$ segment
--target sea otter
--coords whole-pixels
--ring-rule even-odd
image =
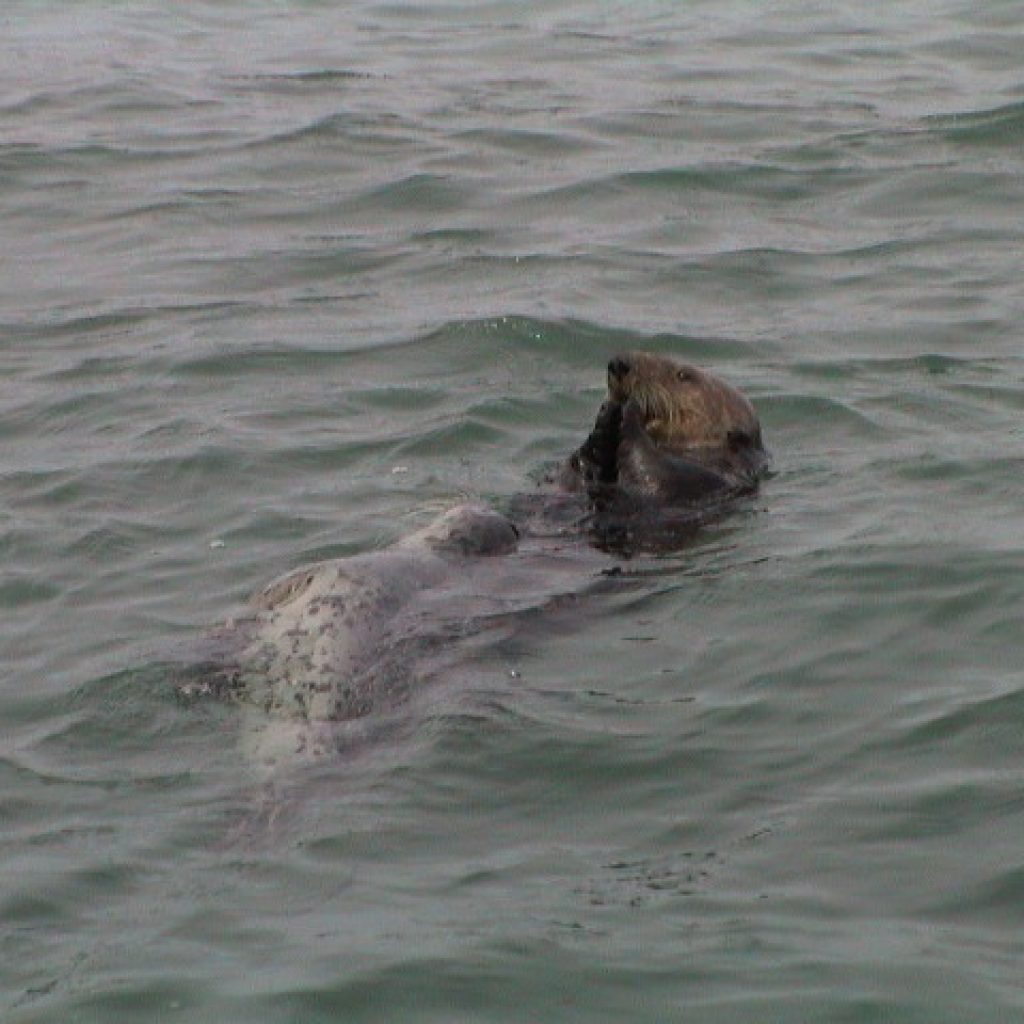
[[[627,351],[608,363],[608,393],[589,436],[565,463],[551,485],[526,502],[510,502],[506,514],[480,504],[457,505],[423,529],[380,552],[324,562],[288,574],[257,593],[244,617],[214,633],[207,671],[181,689],[187,694],[214,693],[239,699],[250,711],[246,745],[252,760],[269,767],[282,758],[317,756],[351,740],[352,726],[373,713],[386,713],[463,658],[476,638],[499,633],[525,611],[546,608],[568,595],[577,596],[615,570],[605,552],[628,553],[642,537],[656,536],[663,547],[735,497],[753,490],[766,462],[757,415],[746,397],[712,374],[659,355]],[[558,531],[537,529],[537,508],[557,510]]]
[[[585,487],[596,499],[611,499],[624,515],[630,506],[647,510],[700,505],[753,490],[768,460],[762,444],[760,424],[753,406],[740,392],[712,374],[689,365],[646,352],[629,352],[614,356],[608,364],[608,396],[586,441],[570,458],[562,478],[567,487]]]

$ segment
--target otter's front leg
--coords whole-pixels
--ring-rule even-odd
[[[618,475],[617,456],[620,440],[620,428],[622,416],[622,404],[608,400],[604,402],[598,412],[593,429],[584,442],[568,459],[563,476],[570,482],[589,487],[615,484]]]
[[[620,491],[634,497],[667,505],[687,505],[696,503],[729,489],[730,482],[719,473],[683,456],[670,454],[659,449],[648,433],[644,414],[635,401],[629,400],[622,408],[620,428],[620,440],[616,454],[617,482]]]

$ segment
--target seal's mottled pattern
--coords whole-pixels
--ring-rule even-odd
[[[249,754],[264,764],[295,755],[318,755],[334,747],[339,725],[400,704],[411,686],[410,667],[432,642],[443,644],[451,629],[442,615],[435,615],[428,594],[451,593],[453,606],[474,593],[474,574],[483,560],[513,551],[518,543],[518,529],[497,510],[467,503],[449,510],[427,526],[381,552],[313,564],[273,581],[252,598],[248,612],[218,631],[215,645],[221,653],[217,667],[203,678],[202,688],[239,701],[261,716],[250,722]],[[198,684],[190,683],[189,692],[196,693]]]

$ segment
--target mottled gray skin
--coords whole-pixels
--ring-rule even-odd
[[[432,644],[444,648],[474,604],[477,590],[486,598],[487,563],[515,551],[520,537],[515,526],[497,511],[480,505],[463,505],[449,510],[429,525],[381,552],[313,564],[275,580],[253,596],[247,613],[218,630],[209,640],[211,655],[204,672],[181,688],[186,697],[209,692],[236,700],[253,712],[243,732],[249,758],[269,768],[279,761],[315,757],[334,750],[344,738],[344,724],[400,704],[416,681],[417,670],[430,662]]]

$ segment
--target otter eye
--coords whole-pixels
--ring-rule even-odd
[[[679,369],[677,372],[677,379],[687,383],[691,382],[695,379],[693,373],[687,369]]]

